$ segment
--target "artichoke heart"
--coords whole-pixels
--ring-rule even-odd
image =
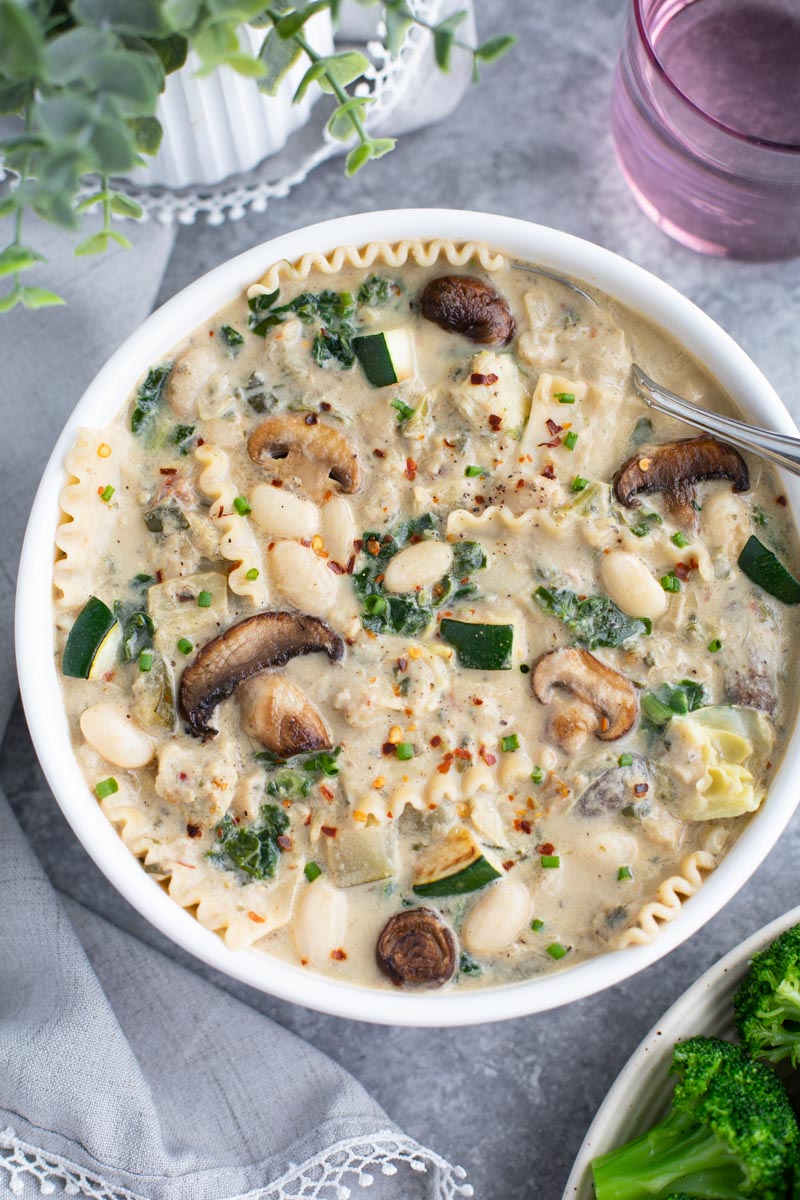
[[[757,810],[765,793],[764,786],[756,783],[753,771],[761,778],[774,740],[773,730],[767,717],[758,710],[741,707],[707,706],[690,715],[673,717],[669,729],[670,747],[661,764],[670,768],[690,788],[672,807],[676,816],[686,821],[700,821],[735,817]]]

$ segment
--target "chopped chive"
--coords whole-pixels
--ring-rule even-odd
[[[102,501],[107,502],[111,499],[115,491],[115,488],[109,484],[99,492]]]
[[[682,548],[686,547],[689,543],[689,539],[680,531],[671,535],[671,540],[677,547]]]
[[[138,663],[140,672],[148,672],[152,669],[153,661],[153,653],[149,650],[144,649],[140,651]]]
[[[541,855],[540,860],[541,867],[545,869],[553,869],[560,868],[560,856],[556,855]]]
[[[178,640],[177,645],[178,650],[185,655],[187,655],[191,653],[194,647],[192,642],[186,638],[183,637]]]
[[[259,572],[258,568],[251,568],[246,572],[245,579],[252,581],[256,580],[259,576]]]
[[[396,745],[396,756],[398,760],[403,761],[411,760],[414,756],[414,748],[412,744],[407,742],[401,742]]]
[[[408,405],[398,398],[391,402],[391,407],[396,411],[398,424],[402,424],[415,415],[416,410]]]
[[[316,862],[310,861],[305,864],[304,871],[305,876],[308,882],[312,882],[319,877],[323,872]]]
[[[570,492],[577,493],[583,491],[588,485],[588,480],[578,475],[576,475],[573,479],[570,485]]]
[[[519,737],[516,733],[512,733],[501,738],[501,748],[503,752],[508,752],[518,750],[520,745]]]
[[[722,649],[723,643],[718,639],[713,639],[708,645],[708,649],[711,653],[715,653]]]
[[[621,866],[618,870],[617,877],[618,881],[633,880],[633,872],[629,866]]]
[[[210,607],[212,603],[212,592],[204,590],[199,593],[197,600],[198,606],[204,608]]]
[[[563,443],[566,448],[571,451],[573,450],[578,440],[578,434],[573,431],[570,431],[564,436]]]
[[[477,465],[468,465],[465,470],[465,477],[481,477],[489,473],[487,468]]]
[[[102,799],[118,792],[119,788],[117,780],[112,776],[106,779],[98,782],[95,787],[95,793],[98,799]]]
[[[554,960],[559,960],[566,956],[569,951],[570,947],[566,947],[558,943],[553,943],[547,947],[547,952]]]
[[[541,932],[544,928],[544,921],[538,918],[534,918],[531,923],[530,929],[534,932]]]
[[[535,784],[541,784],[544,778],[544,770],[539,766],[534,766],[530,774],[531,781]]]
[[[251,505],[245,496],[237,496],[233,502],[234,507],[237,513],[242,516],[249,514],[251,511]]]
[[[680,581],[673,571],[661,577],[660,581],[662,588],[669,593],[677,593],[681,591],[681,586]]]
[[[619,767],[624,767],[631,766],[633,762],[633,756],[629,753],[624,753],[619,756],[618,763]]]
[[[574,404],[576,399],[575,394],[568,392],[553,393],[554,398],[561,404]]]

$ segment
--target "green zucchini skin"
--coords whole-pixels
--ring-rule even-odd
[[[433,898],[467,894],[482,888],[500,877],[500,872],[482,855],[460,871],[433,881],[413,886],[412,890],[417,896]]]
[[[69,677],[88,679],[93,676],[93,668],[104,647],[111,648],[110,639],[114,640],[114,654],[107,657],[116,657],[116,649],[122,632],[114,615],[105,603],[93,595],[78,615],[69,633],[62,660],[62,673]]]
[[[783,565],[774,553],[770,550],[755,536],[751,535],[740,553],[738,564],[743,573],[755,584],[785,604],[792,605],[800,603],[800,583]]]
[[[491,624],[460,621],[445,617],[440,624],[441,638],[455,648],[460,666],[470,669],[487,670],[508,670],[512,667],[511,654],[513,643],[513,624]]]
[[[353,338],[353,348],[368,380],[372,386],[380,388],[392,385],[408,377],[411,358],[408,353],[407,336],[404,330],[393,330],[358,336]],[[396,360],[403,357],[401,350],[406,350],[406,362]],[[395,345],[394,351],[392,347],[393,341]],[[405,340],[406,346],[401,345]]]

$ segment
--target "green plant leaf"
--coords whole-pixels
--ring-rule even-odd
[[[326,69],[326,65],[325,60],[321,60],[314,63],[307,69],[296,90],[293,97],[293,103],[297,103],[301,102],[307,91],[309,86],[316,81],[321,81]]]
[[[143,215],[143,209],[136,201],[122,192],[117,191],[111,194],[111,209],[114,214],[136,220],[140,220]]]
[[[96,109],[86,98],[76,95],[63,94],[55,98],[41,101],[36,108],[36,117],[42,128],[50,137],[58,141],[68,141],[81,142],[91,129],[96,116]]]
[[[29,82],[40,77],[43,69],[42,38],[34,14],[25,6],[12,0],[0,0],[0,29],[2,33],[0,40],[0,72],[7,80]]]
[[[182,68],[185,64],[188,52],[188,40],[177,32],[163,38],[148,39],[148,44],[159,59],[165,75],[169,75]]]
[[[6,197],[0,199],[0,219],[5,218],[13,214],[17,208],[17,202],[18,194],[16,192]]]
[[[132,244],[130,240],[127,236],[116,230],[108,230],[108,237],[123,249],[128,250],[132,249]]]
[[[455,13],[435,27],[433,32],[434,56],[438,67],[444,72],[449,72],[453,45],[458,28],[467,16],[465,9]]]
[[[118,38],[103,29],[87,27],[77,27],[58,35],[48,42],[45,51],[45,66],[50,83],[61,86],[67,86],[82,80],[87,66],[95,56],[113,53],[119,46]]]
[[[275,27],[280,37],[289,38],[300,32],[307,21],[316,13],[329,7],[329,0],[314,0],[314,1],[286,15],[278,21]]]
[[[203,0],[165,0],[162,7],[162,12],[165,20],[172,30],[188,32],[197,22],[203,7]]]
[[[75,213],[81,215],[89,211],[104,200],[111,197],[113,193],[103,190],[94,193],[87,197],[75,207]]]
[[[87,64],[85,78],[88,85],[105,97],[114,97],[121,115],[131,117],[151,115],[162,87],[164,76],[160,61],[155,54],[137,54],[126,51],[117,51],[112,53],[97,55]]]
[[[513,35],[499,35],[486,41],[474,49],[474,57],[488,64],[496,62],[513,48],[517,40]]]
[[[382,138],[380,139],[372,139],[370,143],[371,149],[371,158],[376,159],[381,158],[392,151],[396,145],[396,138]]]
[[[355,127],[351,118],[352,113],[364,120],[366,107],[375,100],[371,97],[353,97],[339,106],[333,112],[326,125],[326,129],[331,136],[338,141],[347,142],[351,140],[356,132]]]
[[[145,37],[157,37],[165,35],[171,31],[162,14],[162,4],[157,0],[72,0],[71,11],[74,17],[84,25],[113,29],[121,33],[137,35]]]
[[[302,51],[295,41],[281,38],[276,29],[270,29],[259,50],[259,57],[265,69],[264,74],[259,81],[259,86],[262,91],[271,96],[277,95],[279,87],[290,70],[301,57]]]
[[[30,83],[26,81],[12,83],[3,80],[0,84],[0,116],[20,113],[26,103],[33,96],[33,89]]]
[[[20,287],[16,287],[0,298],[0,315],[10,311],[15,307],[22,302],[21,291]]]
[[[100,173],[112,175],[123,174],[137,165],[138,158],[129,127],[123,122],[110,117],[95,124],[89,140],[89,146],[94,155],[93,167]]]
[[[386,46],[391,56],[396,57],[402,48],[408,31],[414,23],[413,15],[404,4],[391,7],[387,6],[385,11],[386,37]]]
[[[104,253],[108,250],[108,234],[104,231],[100,231],[79,243],[74,252],[76,256],[86,256]]]
[[[161,125],[157,118],[152,116],[134,118],[126,122],[133,136],[135,150],[139,153],[153,156],[158,152],[163,134]]]
[[[11,274],[15,274],[33,267],[36,263],[45,261],[44,256],[25,245],[11,244],[0,253],[0,278]]]
[[[328,57],[324,60],[329,78],[333,78],[339,86],[345,87],[361,77],[369,66],[369,61],[364,55],[357,51],[347,51]],[[322,77],[319,82],[322,90],[327,93],[332,94],[334,90],[327,78]]]
[[[21,301],[26,308],[33,309],[56,306],[65,305],[66,301],[56,293],[40,287],[27,286],[19,289]]]
[[[352,176],[358,172],[372,157],[372,143],[369,141],[360,143],[351,150],[348,154],[345,161],[345,171],[347,176]]]

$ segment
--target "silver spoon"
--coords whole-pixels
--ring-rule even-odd
[[[632,371],[635,388],[647,405],[656,411],[681,420],[737,446],[768,460],[794,474],[800,475],[800,438],[756,427],[722,415],[704,410],[676,395],[650,378],[637,364],[633,362]]]

